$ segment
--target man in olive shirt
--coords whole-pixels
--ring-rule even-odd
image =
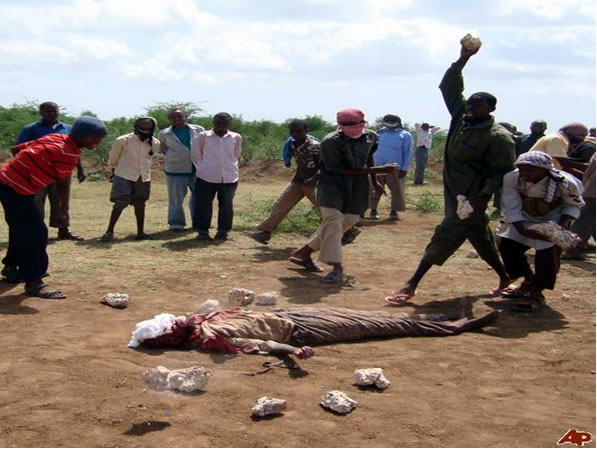
[[[387,167],[373,168],[373,154],[377,148],[378,136],[374,131],[366,129],[366,120],[362,111],[352,108],[347,108],[337,113],[338,130],[327,135],[321,142],[320,158],[322,163],[320,170],[320,177],[317,189],[317,199],[320,206],[323,220],[318,230],[312,235],[307,244],[292,254],[290,262],[300,265],[311,271],[323,271],[311,259],[312,252],[319,249],[319,260],[332,266],[333,270],[325,276],[324,281],[332,283],[341,282],[343,278],[343,254],[341,241],[343,233],[355,225],[361,214],[368,208],[369,192],[369,184],[367,175],[370,174],[373,187],[380,196],[384,191],[376,178],[376,173],[389,173],[395,170],[395,164]]]
[[[443,177],[444,187],[445,218],[436,229],[433,236],[415,273],[401,289],[386,298],[387,302],[399,304],[415,295],[416,287],[422,278],[433,265],[442,265],[467,239],[473,245],[480,257],[492,267],[499,277],[498,287],[491,292],[498,295],[510,282],[499,256],[485,210],[491,195],[501,186],[503,175],[512,170],[515,157],[515,144],[509,132],[495,121],[490,113],[494,111],[497,100],[493,95],[483,92],[474,93],[467,101],[463,96],[464,84],[461,72],[468,61],[478,50],[468,50],[462,45],[460,57],[446,72],[439,87],[452,118],[445,148]],[[463,195],[468,199],[474,210],[471,216],[462,221],[457,214],[457,195]]]

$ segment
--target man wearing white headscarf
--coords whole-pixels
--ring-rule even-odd
[[[108,242],[114,239],[114,228],[124,209],[131,204],[134,208],[137,225],[136,240],[152,239],[150,235],[144,232],[145,205],[150,195],[152,157],[160,148],[160,141],[153,136],[157,128],[157,121],[152,117],[138,117],[134,123],[134,132],[118,137],[115,141],[110,151],[109,158],[110,165],[113,171],[110,199],[113,206],[107,230],[101,238],[102,242]]]
[[[549,241],[541,234],[527,229],[527,225],[552,221],[567,229],[580,214],[580,209],[584,203],[582,197],[583,187],[579,180],[568,173],[555,169],[551,155],[538,151],[530,151],[519,156],[515,164],[516,169],[506,174],[503,181],[502,207],[505,217],[505,221],[497,232],[500,237],[499,249],[508,275],[513,280],[522,277],[524,280],[520,286],[505,292],[505,296],[522,298],[522,302],[512,307],[515,312],[534,312],[545,305],[544,289],[553,289],[559,269],[561,249]],[[524,254],[530,248],[536,249],[534,274]]]

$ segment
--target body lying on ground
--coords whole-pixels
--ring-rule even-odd
[[[312,345],[317,345],[353,341],[368,338],[389,338],[431,336],[451,336],[495,323],[499,313],[495,310],[473,319],[461,318],[456,314],[432,314],[420,315],[398,314],[381,311],[364,311],[339,308],[289,308],[275,310],[271,312],[256,312],[237,309],[213,312],[206,315],[197,313],[178,317],[171,316],[171,325],[157,337],[142,339],[134,332],[129,347],[136,347],[140,344],[149,348],[189,348],[210,351],[236,353],[279,354],[293,354],[300,358],[307,358],[313,355]]]

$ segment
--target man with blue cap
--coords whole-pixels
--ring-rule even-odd
[[[9,229],[9,239],[7,252],[2,262],[5,267],[0,271],[5,281],[13,283],[24,282],[26,293],[32,296],[49,299],[61,299],[66,297],[61,291],[51,288],[41,280],[47,275],[48,257],[46,250],[48,237],[48,231],[34,200],[35,194],[52,183],[56,183],[59,201],[59,213],[62,217],[67,214],[69,206],[70,178],[79,161],[82,148],[92,149],[98,146],[107,133],[107,128],[99,118],[83,116],[75,121],[68,135],[57,133],[52,133],[38,139],[22,143],[13,149],[14,158],[0,167],[0,197]]]
[[[67,134],[71,131],[72,126],[59,120],[60,116],[59,106],[55,102],[49,101],[39,104],[39,112],[41,116],[41,120],[24,126],[19,135],[16,144],[18,145],[28,141],[35,140],[52,133]],[[84,240],[80,236],[70,231],[69,227],[70,223],[69,214],[64,215],[60,215],[58,206],[59,202],[56,183],[52,183],[37,193],[35,199],[36,204],[39,209],[43,218],[45,214],[46,197],[49,199],[50,207],[50,211],[49,226],[58,229],[57,240]],[[87,178],[80,160],[77,166],[77,177],[80,183]]]

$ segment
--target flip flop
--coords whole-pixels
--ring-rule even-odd
[[[311,260],[304,260],[294,256],[287,259],[292,263],[301,266],[310,272],[323,272],[323,268],[322,268],[316,264]]]
[[[528,292],[529,286],[523,283],[519,287],[511,286],[507,287],[507,288],[502,290],[502,297],[511,299],[512,298],[521,298],[525,296]]]
[[[33,287],[25,287],[25,292],[29,295],[34,297],[38,297],[44,299],[62,299],[67,298],[65,294],[59,290],[55,289],[46,289],[48,285],[43,283]]]
[[[389,304],[398,306],[403,305],[410,299],[415,296],[416,292],[414,294],[398,293],[394,293],[384,298],[384,301]]]
[[[113,240],[114,238],[114,233],[110,232],[105,232],[100,239],[101,242],[109,242]]]
[[[536,297],[525,295],[523,297],[524,301],[517,304],[514,304],[511,308],[512,311],[518,313],[533,313],[539,311],[547,306],[544,297]]]

